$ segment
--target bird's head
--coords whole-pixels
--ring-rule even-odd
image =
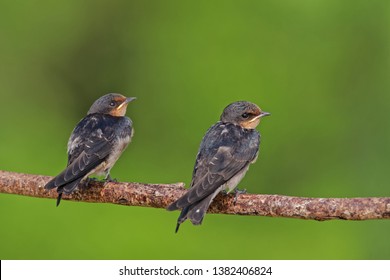
[[[136,99],[135,97],[126,97],[120,94],[116,93],[110,93],[101,97],[94,102],[90,108],[88,112],[88,114],[99,113],[104,114],[108,114],[114,116],[120,117],[121,116],[125,116],[128,103]]]
[[[256,104],[245,101],[239,101],[229,104],[224,110],[221,116],[220,120],[225,123],[232,123],[240,126],[246,129],[254,129],[260,122],[260,118],[270,115],[270,113],[262,111]]]

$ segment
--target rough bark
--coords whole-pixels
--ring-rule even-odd
[[[321,221],[333,219],[353,220],[390,219],[390,198],[384,197],[354,198],[315,198],[293,197],[278,195],[244,194],[239,195],[235,204],[233,195],[219,194],[207,212],[212,213],[282,217],[309,219]],[[109,203],[130,206],[141,206],[159,208],[164,208],[185,193],[184,183],[164,184],[153,184],[118,182],[109,182],[105,183],[93,181],[71,195],[64,195],[62,199],[66,200],[101,203]],[[47,191],[42,187],[53,177],[45,176],[24,174],[4,171],[0,171],[0,193],[15,194],[43,198],[57,198],[56,190]]]

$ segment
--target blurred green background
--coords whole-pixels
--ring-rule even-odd
[[[0,1],[0,95],[1,99],[0,170],[56,176],[66,165],[66,144],[71,131],[95,99],[108,92],[118,92],[139,98],[129,106],[127,115],[133,119],[136,132],[131,144],[112,170],[111,175],[119,180],[155,183],[190,182],[194,161],[200,141],[206,130],[217,121],[224,107],[233,101],[246,100],[254,102],[273,114],[261,123],[262,142],[260,156],[240,185],[252,193],[278,194],[312,197],[346,197],[389,196],[390,132],[389,118],[390,104],[390,1],[225,1]],[[282,218],[252,217],[208,214],[200,228],[185,222],[178,234],[173,234],[178,213],[157,209],[64,201],[57,209],[54,200],[0,194],[0,259],[390,259],[390,222],[386,220],[354,222],[350,221],[315,222]]]

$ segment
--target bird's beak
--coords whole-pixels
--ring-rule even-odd
[[[260,114],[249,121],[249,123],[251,123],[261,118],[262,117],[268,116],[271,114],[267,112],[261,112]]]
[[[137,98],[135,97],[130,97],[126,98],[125,102],[126,104],[131,102],[135,100]]]
[[[271,115],[269,112],[263,112],[258,116],[263,117]]]
[[[125,99],[117,108],[117,110],[119,110],[124,106],[125,106],[132,101],[136,99],[136,97],[129,97]]]

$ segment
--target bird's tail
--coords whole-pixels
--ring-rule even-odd
[[[61,201],[62,195],[64,193],[61,192],[59,193],[58,194],[56,205],[58,207]]]
[[[58,195],[56,203],[57,208],[58,207],[61,201],[63,193],[68,194],[72,193],[77,187],[82,179],[83,178],[79,178],[69,183],[58,187],[57,189]],[[44,187],[47,189],[46,187],[51,181]],[[49,186],[49,187],[54,188],[54,187]],[[52,182],[54,180],[53,178]]]
[[[62,186],[61,189],[65,194],[71,194],[77,187],[83,178],[79,178]],[[59,187],[58,190],[60,189]]]
[[[57,185],[55,183],[56,177],[54,178],[47,183],[44,187],[44,189],[49,190],[57,187]]]
[[[176,201],[172,203],[168,206],[165,208],[169,211],[173,211],[179,209],[179,207],[177,205],[177,201]]]
[[[193,204],[184,208],[183,209],[178,219],[176,227],[175,233],[177,233],[181,224],[187,219],[191,220],[192,224],[196,225],[200,225],[201,224],[206,213],[212,201],[218,192],[219,191],[216,192],[211,194],[205,198],[200,201]]]
[[[178,231],[180,226],[187,218],[187,214],[189,210],[190,206],[188,206],[184,208],[183,209],[181,212],[180,216],[178,218],[176,227],[175,232],[176,234]]]
[[[213,193],[208,196],[202,200],[195,204],[191,205],[186,214],[186,218],[187,218],[191,220],[192,224],[196,225],[200,225],[201,224],[206,213],[212,201],[216,195],[216,193]]]

